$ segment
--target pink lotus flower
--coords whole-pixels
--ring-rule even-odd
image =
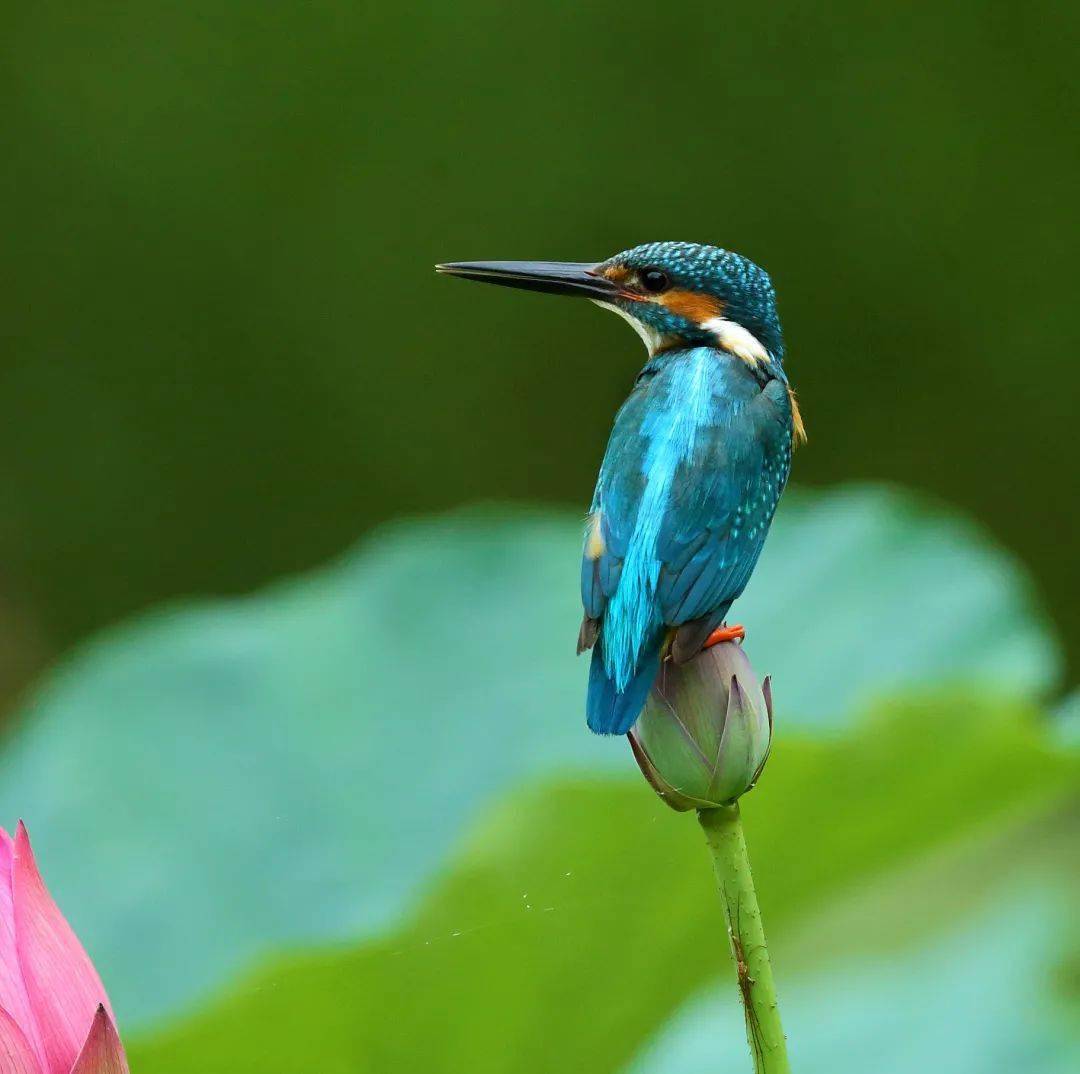
[[[20,822],[14,840],[0,827],[0,1074],[128,1074],[129,1069],[105,990],[90,960],[48,892],[37,869],[26,830]]]

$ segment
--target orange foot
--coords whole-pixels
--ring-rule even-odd
[[[703,650],[724,642],[744,640],[746,631],[742,625],[738,624],[731,626],[723,625],[712,632],[706,640],[703,646]]]

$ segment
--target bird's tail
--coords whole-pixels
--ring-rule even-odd
[[[651,645],[641,654],[633,676],[624,691],[617,690],[615,680],[608,674],[603,657],[603,636],[593,649],[587,696],[587,724],[594,733],[608,735],[625,735],[632,728],[645,703],[657,673],[662,639]]]

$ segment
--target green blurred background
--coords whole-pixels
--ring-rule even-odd
[[[793,482],[807,489],[870,481],[909,490],[932,516],[975,521],[910,524],[910,510],[871,496],[853,546],[861,574],[817,570],[838,513],[829,498],[803,500],[803,528],[762,566],[790,584],[790,610],[776,581],[768,611],[794,617],[802,632],[762,640],[804,730],[837,722],[822,668],[842,674],[838,656],[799,650],[834,624],[881,693],[961,680],[980,697],[1006,686],[1045,715],[1075,682],[1080,650],[1075,494],[1077,150],[1075,57],[1080,16],[1052,4],[796,5],[399,3],[101,2],[7,5],[0,48],[0,127],[5,153],[0,271],[0,710],[13,726],[0,800],[26,817],[55,855],[47,870],[138,1027],[166,1025],[284,949],[394,933],[401,915],[439,902],[437,871],[468,842],[482,814],[541,779],[563,778],[580,749],[599,773],[627,775],[626,757],[601,757],[577,726],[580,668],[564,671],[560,646],[575,636],[573,518],[585,506],[613,414],[643,358],[627,326],[585,304],[477,289],[433,276],[435,261],[487,257],[593,259],[653,238],[708,241],[747,253],[773,273],[810,442],[796,457]],[[547,673],[533,682],[535,719],[566,725],[549,767],[500,776],[489,730],[507,718],[482,700],[490,656],[454,640],[491,583],[453,521],[427,543],[396,529],[354,555],[354,574],[302,574],[282,612],[261,588],[326,562],[382,523],[490,500],[545,506],[525,531],[566,603],[538,614],[544,590],[523,564],[497,576],[518,602],[499,609],[508,638],[540,618]],[[438,837],[394,828],[395,793],[355,798],[356,768],[327,776],[302,728],[335,717],[331,748],[363,765],[394,764],[384,725],[401,722],[399,757],[435,733],[445,782],[415,813],[476,798]],[[415,674],[416,649],[381,641],[383,623],[447,643],[456,709],[439,726],[423,689],[404,706],[380,686],[377,703],[341,671],[360,651],[397,683]],[[350,823],[301,857],[326,883],[325,905],[309,891],[261,916],[262,867],[281,850],[281,816],[292,840],[311,839],[308,797],[328,793],[320,825],[354,809]],[[658,1071],[676,1054],[694,1069],[693,1034],[663,1020],[706,979],[704,966],[637,1027],[661,1052],[589,1044],[590,1069]],[[208,860],[198,913],[216,923],[205,944],[157,951],[177,971],[141,966],[136,953],[172,919],[151,909]],[[226,798],[237,771],[257,786],[242,803],[210,801],[204,820],[244,813],[220,838],[179,833],[207,766]],[[374,873],[417,853],[427,861],[381,889],[378,913],[349,904],[365,880],[334,864],[351,853]],[[406,1042],[348,1040],[340,1068],[420,1069]],[[486,777],[474,785],[453,744],[471,718]],[[549,1070],[509,1059],[481,1033],[473,1070]],[[1075,992],[1076,956],[1053,947],[1045,975]],[[466,974],[452,962],[403,972],[399,998],[440,974]],[[164,1045],[144,1069],[212,1069]],[[334,968],[327,994],[368,996],[362,975]],[[107,879],[87,880],[105,862],[129,876],[123,916]],[[95,831],[132,811],[146,827],[96,841]],[[475,524],[496,547],[515,538],[500,516]],[[286,688],[265,669],[266,653],[297,666]],[[886,603],[868,596],[881,572],[903,579]],[[875,952],[890,987],[913,968]],[[961,988],[989,971],[948,960]],[[174,839],[181,879],[154,856]],[[1076,831],[1055,812],[1046,847]],[[805,1024],[820,1023],[810,998],[824,986],[806,979]],[[930,630],[934,642],[908,652],[904,635]],[[193,621],[168,609],[207,598]],[[254,1011],[257,1026],[281,1025],[280,1012]],[[252,604],[211,603],[257,591]],[[830,583],[796,590],[806,573]]]
[[[332,554],[379,520],[489,497],[585,505],[611,418],[641,358],[624,325],[584,305],[485,293],[432,276],[435,260],[489,257],[597,258],[647,239],[686,238],[730,246],[760,261],[774,274],[811,439],[794,472],[804,485],[874,477],[928,490],[977,516],[1036,573],[1077,667],[1080,639],[1072,429],[1080,376],[1074,307],[1078,177],[1073,65],[1077,18],[1056,4],[928,4],[895,11],[848,3],[824,13],[795,3],[732,7],[462,3],[105,3],[9,5],[3,38],[3,227],[0,578],[8,696],[58,650],[125,613],[178,594],[239,592]]]

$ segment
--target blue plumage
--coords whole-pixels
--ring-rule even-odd
[[[655,674],[661,646],[670,628],[704,619],[716,627],[746,584],[759,555],[787,474],[791,450],[791,420],[786,384],[771,378],[763,385],[743,361],[712,347],[667,351],[652,359],[616,419],[591,506],[603,542],[603,553],[593,559],[587,546],[583,561],[583,599],[588,617],[600,620],[599,636],[593,658],[587,707],[589,726],[599,733],[622,734],[631,729]]]
[[[660,644],[654,640],[653,645],[640,655],[638,665],[621,691],[606,668],[602,645],[597,645],[592,653],[586,702],[587,720],[589,728],[599,734],[626,734],[636,721],[645,703],[655,678],[660,656]]]
[[[673,300],[619,307],[643,325],[653,353],[616,420],[600,471],[590,515],[590,531],[582,561],[582,596],[586,617],[585,644],[595,639],[586,708],[589,728],[604,735],[629,732],[644,704],[668,636],[685,640],[683,659],[697,651],[743,590],[758,559],[789,470],[793,437],[793,402],[782,367],[783,343],[768,275],[738,255],[687,244],[651,244],[605,262],[618,277],[629,271],[636,280],[655,265],[666,274]],[[735,354],[723,344],[741,327],[758,352]],[[737,309],[743,321],[730,320]]]
[[[544,292],[585,296],[630,320],[648,347],[649,359],[615,421],[594,494],[582,561],[581,594],[585,613],[578,650],[594,647],[587,698],[588,727],[601,734],[629,732],[646,700],[663,654],[682,662],[695,656],[744,589],[756,563],[788,475],[794,438],[802,435],[801,420],[783,368],[784,344],[772,284],[764,270],[737,254],[700,243],[661,242],[639,246],[597,264],[550,262],[461,262],[438,267],[440,271],[465,278]]]

